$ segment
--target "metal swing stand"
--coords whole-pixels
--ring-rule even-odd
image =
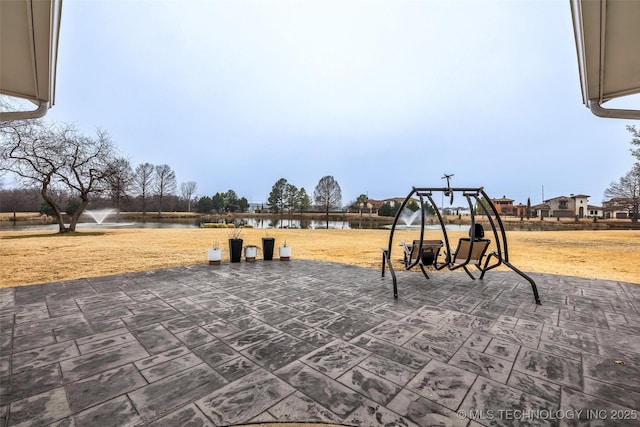
[[[482,188],[453,188],[448,186],[438,188],[434,187],[420,188],[413,187],[398,210],[391,229],[387,248],[382,248],[382,278],[385,274],[385,265],[389,268],[392,277],[394,298],[398,298],[397,279],[391,260],[394,235],[401,214],[406,205],[417,196],[421,212],[421,223],[419,240],[415,240],[410,247],[402,242],[405,249],[403,260],[405,269],[409,270],[417,264],[425,277],[429,279],[425,266],[432,267],[438,270],[445,269],[454,270],[462,268],[473,280],[477,279],[468,268],[473,264],[481,273],[478,279],[483,279],[486,272],[503,264],[528,281],[531,286],[536,304],[541,304],[536,284],[533,279],[510,263],[505,229],[499,214],[492,202]],[[467,200],[471,214],[471,226],[468,238],[459,239],[457,250],[452,251],[448,235],[442,215],[433,199],[433,192],[442,192],[444,196],[450,196],[453,201],[453,193],[461,193]],[[445,258],[443,262],[438,261],[439,248],[435,249],[437,245],[431,240],[425,242],[424,237],[426,215],[425,210],[425,203],[429,203],[436,214],[443,233],[443,241],[439,245],[445,249]],[[495,248],[486,257],[483,265],[481,262],[491,241],[484,238],[484,231],[482,225],[476,223],[475,214],[476,206],[480,207],[481,212],[488,220],[495,243]],[[430,252],[435,255],[424,256],[425,252]]]

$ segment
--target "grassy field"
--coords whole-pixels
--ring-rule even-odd
[[[170,267],[206,263],[206,250],[214,240],[220,241],[224,251],[223,262],[228,262],[228,229],[107,229],[64,235],[40,231],[0,232],[0,287],[16,286]],[[523,271],[548,273],[640,283],[640,230],[599,230],[595,231],[513,231],[507,233],[511,262]],[[339,262],[371,268],[380,268],[381,248],[388,244],[389,230],[295,230],[269,229],[268,234],[276,238],[276,246],[281,245],[285,239],[293,249],[293,258]],[[261,238],[266,236],[266,229],[242,229],[244,244],[261,245]],[[417,231],[397,231],[394,246],[402,240],[410,241],[417,237]],[[440,233],[433,231],[426,234],[425,239],[441,239]],[[451,233],[450,238],[453,243],[465,233]],[[397,261],[401,255],[399,247],[392,255]]]

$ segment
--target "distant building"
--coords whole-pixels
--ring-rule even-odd
[[[590,196],[582,194],[572,194],[568,196],[560,196],[548,199],[540,204],[534,205],[529,208],[525,204],[521,203],[514,205],[514,200],[509,198],[504,195],[500,198],[492,198],[491,201],[501,216],[509,216],[541,218],[555,217],[560,218],[603,218],[608,217],[629,218],[629,209],[623,207],[625,201],[614,199],[610,202],[609,208],[589,205],[587,200]],[[364,212],[378,213],[379,208],[386,204],[392,206],[403,203],[406,198],[400,197],[394,197],[381,200],[368,199],[364,202],[356,203],[354,206]],[[435,206],[442,214],[467,216],[471,213],[468,207],[449,207],[442,209],[441,207]],[[529,209],[529,215],[526,214]]]
[[[491,199],[491,200],[499,214],[503,216],[509,216],[516,215],[516,209],[513,205],[514,200],[510,199],[503,195],[503,197],[498,199]]]
[[[265,209],[264,203],[260,202],[249,202],[249,205],[247,211],[248,212],[252,213],[257,211],[261,211]]]
[[[545,203],[541,203],[543,204],[538,204],[531,207],[531,216],[534,217],[541,218],[545,218],[550,217],[550,213],[551,209],[549,205]]]
[[[598,206],[588,205],[588,212],[587,217],[592,218],[604,218],[604,213],[603,208]]]
[[[366,199],[364,202],[356,202],[355,204],[358,213],[362,213],[373,214],[377,215],[380,208],[384,202],[383,200]]]
[[[393,206],[394,203],[401,204],[403,203],[406,198],[402,197],[396,197],[392,198],[385,199],[381,202],[386,203],[387,203]]]
[[[591,196],[585,195],[575,195],[571,194],[569,197],[563,196],[555,197],[544,201],[549,207],[549,216],[559,218],[582,218],[588,215],[588,198]]]
[[[609,219],[628,219],[632,217],[633,202],[633,198],[613,198],[608,201],[603,201],[603,217]]]
[[[515,215],[519,217],[526,217],[528,216],[527,211],[527,206],[521,203],[519,203],[519,204],[515,206]],[[531,215],[530,212],[529,215]]]

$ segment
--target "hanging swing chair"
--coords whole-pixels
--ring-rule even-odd
[[[477,279],[469,268],[475,267],[480,272],[479,279],[483,279],[486,272],[503,264],[528,281],[531,286],[536,304],[541,304],[536,284],[533,279],[518,269],[510,263],[505,229],[497,210],[482,188],[455,188],[448,187],[420,188],[413,187],[399,208],[392,225],[387,248],[383,248],[382,265],[382,276],[385,276],[385,265],[392,275],[394,298],[398,298],[397,279],[391,260],[395,231],[401,227],[398,222],[406,205],[417,197],[419,201],[420,219],[420,237],[409,244],[402,242],[403,262],[406,271],[418,265],[424,276],[429,279],[427,268],[454,270],[463,269],[473,280]],[[442,215],[433,198],[433,193],[439,193],[450,198],[452,204],[454,195],[460,193],[467,201],[470,212],[471,225],[469,231],[469,237],[460,238],[453,250]],[[443,234],[443,240],[425,240],[424,237],[428,205],[435,212]],[[476,220],[476,211],[485,217],[491,229],[488,236],[493,238],[495,248],[487,254],[491,242],[491,238],[485,238],[484,226]],[[450,176],[445,175],[448,185]]]

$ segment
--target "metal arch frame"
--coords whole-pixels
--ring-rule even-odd
[[[475,213],[474,204],[480,206],[490,225],[495,242],[496,248],[487,255],[483,266],[475,265],[481,272],[479,279],[483,279],[486,272],[503,264],[528,281],[531,286],[536,304],[541,304],[537,287],[533,279],[513,265],[509,260],[507,239],[503,223],[497,210],[482,187],[476,188],[430,187],[413,187],[402,203],[395,216],[390,232],[387,248],[383,248],[382,265],[382,278],[385,274],[385,264],[389,269],[392,275],[394,298],[398,298],[397,278],[391,262],[391,257],[395,230],[402,211],[413,197],[417,196],[420,202],[419,206],[421,211],[420,242],[419,253],[422,253],[422,243],[424,239],[425,223],[426,216],[425,211],[425,196],[434,209],[441,227],[446,254],[445,261],[439,264],[436,259],[433,266],[438,270],[446,268],[453,271],[462,267],[470,277],[475,280],[475,278],[467,268],[471,255],[475,238]],[[470,249],[467,258],[463,263],[455,264],[451,258],[452,252],[447,231],[442,216],[433,198],[433,192],[441,192],[447,196],[455,192],[461,192],[468,202],[471,214]],[[407,269],[414,267],[417,261],[407,266]],[[487,203],[480,203],[481,196]],[[426,278],[429,278],[420,264]]]

